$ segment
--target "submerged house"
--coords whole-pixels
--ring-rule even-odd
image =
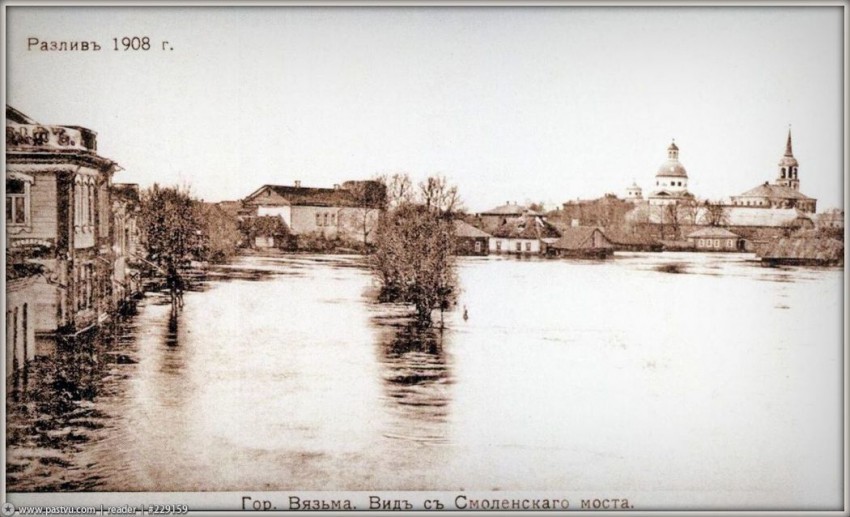
[[[545,253],[548,246],[558,240],[560,233],[555,226],[548,222],[541,216],[526,214],[517,218],[508,219],[494,230],[490,242],[490,253],[506,253],[528,255]]]
[[[593,227],[570,227],[562,229],[562,236],[550,246],[550,253],[557,256],[567,257],[588,258],[605,258],[613,255],[615,246],[599,228]]]
[[[455,240],[455,249],[457,255],[487,255],[489,252],[489,244],[491,235],[461,220],[454,220]]]
[[[720,251],[731,252],[744,250],[744,240],[738,235],[724,228],[716,227],[709,227],[700,229],[688,234],[687,238],[693,248],[699,251]]]
[[[844,252],[844,243],[837,238],[805,237],[782,238],[761,247],[757,253],[764,265],[799,265],[822,266],[843,266]]]

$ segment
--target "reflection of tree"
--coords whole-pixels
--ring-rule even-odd
[[[397,321],[377,321],[383,335],[379,346],[382,371],[382,387],[394,413],[402,417],[396,423],[398,427],[392,434],[402,437],[426,441],[440,441],[444,439],[444,424],[447,420],[450,398],[449,387],[452,381],[451,369],[443,348],[443,335],[440,330]]]

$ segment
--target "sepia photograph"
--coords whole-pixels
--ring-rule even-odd
[[[809,512],[843,514],[847,507],[845,344],[846,1],[826,1],[811,5],[672,2],[659,4],[551,2],[544,5],[402,2],[137,3],[132,5],[9,1],[3,3],[5,35],[5,434],[2,515],[180,515],[214,511],[450,511]]]

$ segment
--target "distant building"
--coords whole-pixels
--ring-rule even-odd
[[[296,235],[311,234],[322,235],[328,238],[343,238],[365,242],[372,242],[377,225],[378,216],[385,199],[385,188],[377,181],[349,181],[331,188],[302,187],[299,180],[293,186],[273,185],[264,185],[242,200],[248,214],[255,216],[279,216],[291,234]]]
[[[816,213],[816,200],[805,195],[800,192],[800,183],[798,173],[799,163],[793,155],[791,133],[789,128],[785,152],[778,165],[777,176],[773,184],[766,182],[736,196],[732,196],[732,205],[738,207],[771,208],[796,208],[805,212]]]
[[[736,234],[723,228],[717,227],[707,227],[695,231],[687,235],[687,239],[696,250],[701,251],[740,251],[744,249],[744,240]]]
[[[497,227],[492,233],[490,241],[490,253],[505,253],[525,255],[538,254],[546,252],[547,246],[555,242],[560,236],[560,232],[551,224],[546,221],[542,216],[526,214],[520,217],[512,218],[506,218],[504,223]]]
[[[834,208],[817,215],[815,224],[818,229],[824,229],[828,228],[839,229],[844,229],[844,211],[838,208]]]
[[[6,312],[5,316],[6,330],[6,375],[10,374],[35,357],[35,315],[38,292],[36,284],[41,280],[39,273],[34,269],[12,267],[7,267],[6,278]]]
[[[648,197],[649,201],[651,205],[665,205],[674,204],[684,199],[693,198],[693,195],[689,193],[687,189],[688,177],[686,169],[679,160],[679,149],[674,140],[667,149],[668,157],[666,161],[659,166],[656,175],[655,188]]]
[[[626,201],[634,202],[643,200],[642,188],[635,183],[637,182],[633,182],[631,186],[626,189]]]
[[[40,124],[7,105],[6,114],[6,233],[7,261],[16,264],[38,263],[43,266],[44,272],[34,284],[30,323],[36,332],[53,333],[57,331],[73,333],[94,325],[110,310],[112,303],[112,206],[110,195],[113,174],[119,167],[115,162],[97,154],[96,134],[91,130],[77,126]]]
[[[491,235],[461,220],[454,220],[456,255],[487,255],[489,251]]]

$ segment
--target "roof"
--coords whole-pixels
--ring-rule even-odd
[[[562,229],[562,236],[554,243],[550,245],[555,248],[571,250],[588,249],[607,248],[612,247],[609,239],[597,227],[569,227]],[[594,246],[593,235],[598,231],[604,238],[604,246]]]
[[[628,233],[616,227],[605,228],[603,234],[613,243],[623,245],[653,245],[659,241],[650,235],[642,233]]]
[[[455,236],[465,238],[489,238],[491,235],[461,220],[457,219],[454,222]]]
[[[556,228],[539,216],[533,215],[525,215],[518,218],[509,220],[494,230],[492,234],[495,237],[521,239],[536,239],[557,238],[561,236]]]
[[[520,216],[524,214],[535,215],[543,215],[539,213],[531,210],[527,207],[528,206],[508,203],[508,204],[499,206],[482,213],[479,215],[509,215]]]
[[[687,235],[688,238],[720,238],[724,239],[733,238],[738,238],[738,235],[724,228],[716,227],[707,227],[695,231]]]
[[[763,247],[758,253],[762,258],[783,258],[829,260],[840,260],[844,254],[844,242],[833,238],[801,237],[796,238],[784,238]]]
[[[678,150],[680,149],[676,146],[675,141],[672,141],[669,147],[668,146],[668,150]]]
[[[657,169],[656,177],[662,176],[669,177],[682,177],[687,178],[687,173],[685,168],[678,159],[668,159]]]
[[[811,198],[792,188],[783,186],[770,184],[766,182],[763,184],[751,189],[736,197],[762,197],[774,199],[795,199],[810,200]]]
[[[37,124],[37,122],[21,112],[14,108],[6,104],[6,116],[7,122],[12,122],[20,124]]]
[[[347,188],[340,187],[334,188],[318,188],[294,186],[274,185],[267,184],[245,198],[244,203],[263,204],[261,200],[255,200],[260,194],[268,189],[284,199],[284,203],[268,203],[272,204],[284,204],[298,206],[319,206],[352,207],[369,206],[378,208],[379,204],[375,202],[365,202],[358,200],[352,191]]]
[[[792,225],[800,219],[812,220],[806,213],[794,208],[780,209],[782,208],[769,208],[749,207],[731,206],[725,208],[726,216],[729,226],[749,226],[772,227],[779,227]]]

